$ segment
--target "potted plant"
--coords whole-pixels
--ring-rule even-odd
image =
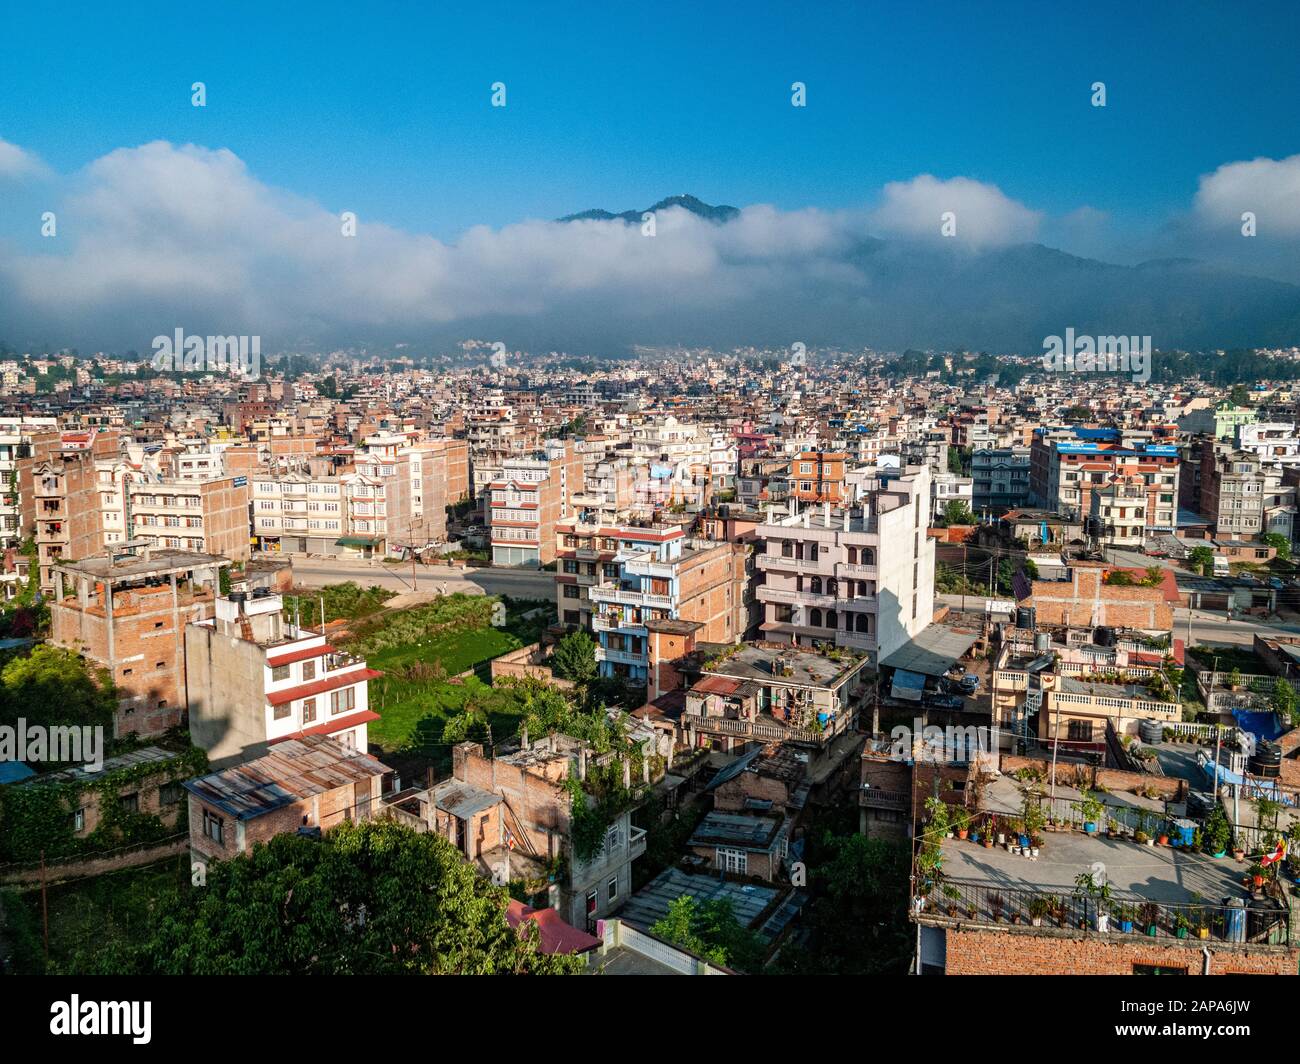
[[[1231,842],[1231,831],[1226,814],[1221,805],[1216,804],[1215,808],[1207,819],[1201,834],[1202,840],[1202,849],[1217,858],[1222,858]]]
[[[1039,895],[1032,898],[1027,906],[1032,926],[1038,927],[1042,925],[1043,918],[1051,911],[1051,903],[1048,896]]]
[[[1133,933],[1133,928],[1134,906],[1127,904],[1119,904],[1114,907],[1114,914],[1121,933],[1128,934]]]
[[[1081,811],[1084,821],[1084,831],[1089,834],[1095,834],[1097,830],[1097,825],[1104,811],[1103,805],[1091,791],[1085,791],[1083,800],[1081,804]]]
[[[1158,931],[1159,907],[1156,903],[1148,902],[1141,905],[1138,910],[1139,923],[1144,929],[1145,933],[1151,937],[1155,937]]]
[[[1175,929],[1176,937],[1183,939],[1187,939],[1191,927],[1191,923],[1188,917],[1184,912],[1180,911],[1175,918]]]
[[[1109,817],[1107,821],[1107,836],[1112,839],[1116,838],[1119,833],[1117,820],[1113,817]]]
[[[1004,900],[999,893],[994,893],[989,896],[989,904],[994,923],[1000,923],[1004,904]]]
[[[963,806],[957,808],[953,811],[952,820],[958,838],[964,840],[968,837],[972,819],[972,815],[970,810]]]

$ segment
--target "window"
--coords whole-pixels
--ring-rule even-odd
[[[85,810],[84,807],[76,810],[72,816],[72,827],[74,832],[78,833],[84,830],[85,826]]]
[[[302,681],[309,681],[315,678],[316,672],[316,662],[309,660],[302,663]]]
[[[747,855],[744,851],[718,848],[716,852],[716,864],[723,871],[730,874],[747,875]]]
[[[581,597],[580,589],[575,585],[566,585],[564,587],[564,597],[572,599]]]
[[[208,810],[204,808],[203,815],[203,835],[219,844],[223,844],[223,822],[222,818],[215,816]]]
[[[286,680],[290,678],[291,672],[289,665],[281,665],[272,667],[272,682],[278,682]]]
[[[302,711],[304,724],[310,723],[316,719],[316,703],[315,699],[306,699],[303,703]]]
[[[183,790],[180,783],[174,782],[169,782],[161,786],[159,792],[159,800],[162,805],[170,805],[175,804],[180,801]]]
[[[278,720],[282,720],[290,716],[292,707],[291,703],[287,702],[273,706],[273,719]]]
[[[614,901],[618,896],[618,882],[617,877],[611,877],[607,884],[607,901]]]
[[[355,699],[356,691],[355,687],[348,687],[330,693],[330,709],[332,716],[355,709]]]
[[[134,813],[139,811],[139,797],[137,792],[120,796],[120,802],[123,810],[129,813]]]

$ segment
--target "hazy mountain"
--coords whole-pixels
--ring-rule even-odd
[[[587,220],[607,221],[616,220],[640,224],[645,213],[657,212],[673,207],[679,207],[708,221],[722,223],[732,220],[740,214],[739,209],[725,205],[709,205],[692,195],[684,194],[665,198],[642,210],[630,210],[614,213],[598,208],[563,217],[557,220],[563,222]]]

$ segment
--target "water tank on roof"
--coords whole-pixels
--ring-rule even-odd
[[[1249,759],[1249,771],[1254,775],[1266,777],[1276,777],[1280,776],[1281,749],[1278,744],[1262,739],[1257,745],[1254,752]]]
[[[1094,635],[1094,640],[1096,645],[1106,647],[1114,646],[1116,641],[1115,631],[1112,627],[1106,626],[1096,627]]]
[[[1048,632],[1037,632],[1035,636],[1034,645],[1036,653],[1040,654],[1049,652],[1051,647],[1051,634]]]
[[[1160,721],[1148,719],[1139,721],[1139,736],[1144,743],[1159,743],[1163,738],[1163,726]]]
[[[1018,607],[1016,613],[1016,628],[1024,630],[1033,630],[1035,626],[1036,610],[1032,607]]]

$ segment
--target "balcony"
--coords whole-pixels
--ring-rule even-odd
[[[763,554],[756,558],[760,569],[795,573],[809,575],[834,575],[836,563],[830,560],[829,554],[825,560],[819,557],[815,559],[787,557],[780,555]]]
[[[832,719],[824,728],[800,728],[787,726],[774,718],[759,720],[744,720],[720,716],[693,714],[682,714],[681,724],[703,733],[775,742],[800,742],[824,745],[845,729],[848,718],[842,715]]]
[[[837,577],[870,580],[878,580],[878,567],[874,564],[867,564],[842,562],[835,565],[835,573]]]
[[[645,853],[647,844],[647,830],[632,826],[629,831],[628,854],[629,860],[633,860]]]
[[[599,584],[590,588],[589,596],[593,602],[607,602],[625,605],[637,605],[670,610],[674,608],[674,601],[671,596],[646,593],[622,588],[612,584]]]
[[[644,652],[632,652],[597,646],[596,651],[596,660],[635,666],[644,666],[648,663]]]
[[[908,810],[911,805],[911,796],[907,791],[891,790],[864,786],[859,790],[859,805],[865,807],[898,810]]]
[[[756,593],[759,601],[812,607],[835,608],[837,599],[831,595],[802,591],[777,588],[767,585],[761,585],[756,588]]]

